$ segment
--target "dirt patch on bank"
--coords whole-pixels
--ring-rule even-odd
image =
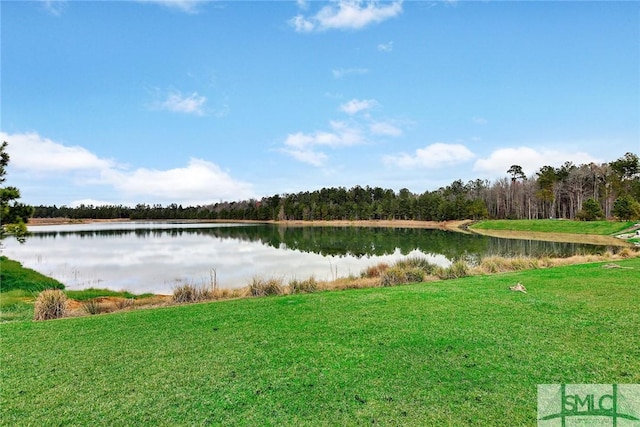
[[[135,298],[110,297],[112,296],[99,297],[84,301],[80,301],[72,299],[67,299],[67,317],[77,317],[86,316],[90,314],[101,314],[129,310],[145,308],[155,308],[169,305],[173,299],[170,295],[154,295],[149,297]]]

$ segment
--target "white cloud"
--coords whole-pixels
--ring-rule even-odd
[[[363,100],[353,99],[345,103],[340,106],[340,110],[348,114],[352,115],[362,111],[371,109],[377,106],[378,102],[372,99],[368,100]]]
[[[280,151],[285,153],[300,161],[316,166],[321,166],[327,161],[328,157],[325,153],[314,150],[313,147],[323,146],[336,149],[335,148],[357,145],[365,142],[365,138],[360,128],[350,123],[339,121],[330,121],[331,131],[316,131],[312,133],[307,133],[299,132],[288,135],[284,142],[285,148]]]
[[[202,204],[215,202],[220,199],[233,200],[245,199],[252,196],[252,189],[250,184],[234,180],[229,174],[223,171],[215,164],[202,159],[192,158],[186,167],[182,167],[166,170],[158,170],[142,168],[131,171],[121,171],[112,169],[104,173],[104,179],[129,198],[138,199],[142,198],[153,200],[179,201],[190,204]]]
[[[7,151],[10,155],[10,165],[17,169],[26,170],[34,174],[51,173],[49,172],[60,173],[84,170],[104,170],[114,166],[113,161],[102,159],[82,147],[76,146],[67,146],[42,137],[37,133],[8,134],[0,131],[0,140],[9,142]]]
[[[420,167],[427,168],[438,168],[450,166],[466,162],[472,159],[474,155],[468,148],[460,144],[435,143],[428,146],[416,150],[414,154],[410,155],[405,153],[401,153],[394,155],[385,156],[383,160],[386,164],[406,168]]]
[[[173,112],[198,115],[201,116],[205,115],[204,106],[207,100],[207,98],[198,94],[197,92],[194,92],[190,95],[184,95],[178,91],[170,91],[164,100],[156,101],[152,106],[153,109],[164,110]]]
[[[488,122],[488,120],[482,117],[478,117],[476,116],[471,118],[472,122],[479,125],[486,125]]]
[[[296,32],[310,32],[314,30],[314,23],[307,19],[301,15],[297,15],[288,22],[294,27]]]
[[[282,152],[287,154],[299,161],[305,163],[309,164],[313,166],[320,167],[324,165],[328,159],[328,156],[324,153],[308,149],[283,149]]]
[[[353,75],[361,75],[366,74],[370,71],[369,70],[365,68],[343,68],[339,69],[336,69],[332,70],[332,74],[335,79],[340,79]]]
[[[393,42],[391,41],[389,41],[391,42],[378,44],[378,50],[382,52],[391,52],[393,49]]]
[[[507,170],[513,165],[517,165],[521,166],[525,175],[530,176],[540,169],[543,166],[547,165],[555,167],[559,167],[569,159],[575,164],[602,163],[585,152],[578,152],[562,151],[550,149],[541,149],[537,150],[529,147],[522,146],[518,147],[503,148],[496,150],[487,158],[479,159],[475,162],[473,170],[491,177],[504,176],[507,174]]]
[[[374,122],[369,125],[370,132],[374,135],[380,135],[385,136],[398,137],[402,135],[403,133],[402,129],[390,123],[386,122]]]
[[[253,197],[252,184],[236,180],[214,163],[200,159],[192,158],[186,166],[163,170],[141,168],[128,170],[118,167],[114,161],[102,159],[85,148],[77,146],[67,146],[42,137],[36,133],[12,134],[0,132],[0,140],[8,142],[7,152],[10,156],[10,167],[20,172],[21,176],[27,176],[29,186],[39,181],[46,184],[38,186],[44,188],[54,179],[61,185],[65,185],[65,194],[93,192],[89,198],[79,198],[74,203],[92,203],[96,205],[99,200],[111,199],[110,204],[146,202],[197,204],[211,203],[220,200],[238,200]],[[41,202],[37,198],[47,198],[48,194],[30,195],[36,204]],[[110,196],[104,197],[105,191]],[[20,189],[26,186],[17,185]]]
[[[301,15],[295,17],[289,21],[296,31],[301,32],[323,31],[332,29],[345,30],[358,30],[372,24],[378,23],[397,16],[402,12],[402,0],[398,0],[388,3],[383,3],[373,0],[368,1],[358,0],[339,0],[321,8],[315,15],[308,17]]]
[[[52,15],[56,16],[60,16],[65,8],[67,7],[67,0],[41,0],[42,3],[46,11]]]
[[[347,123],[340,121],[331,121],[330,124],[332,131],[317,131],[311,134],[307,134],[300,132],[288,135],[285,141],[285,146],[301,149],[313,146],[327,146],[331,147],[350,146],[364,142],[364,138],[359,128],[351,126]]]
[[[145,3],[158,4],[168,8],[174,9],[182,12],[190,14],[194,14],[198,12],[199,5],[204,3],[208,0],[136,0],[141,3]]]

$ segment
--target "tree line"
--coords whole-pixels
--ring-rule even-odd
[[[350,188],[338,187],[238,201],[196,206],[139,204],[134,207],[119,205],[82,205],[75,207],[35,206],[34,217],[46,218],[63,217],[74,219],[131,219],[260,220],[412,220],[435,221],[467,219],[528,219],[557,218],[587,220],[607,219],[640,220],[640,158],[635,154],[630,152],[612,162],[599,164],[592,163],[576,165],[567,161],[561,167],[544,166],[528,178],[520,165],[513,165],[506,171],[508,175],[493,182],[477,179],[465,183],[461,180],[455,180],[451,184],[433,191],[414,193],[405,188],[398,191],[379,187],[357,186]]]

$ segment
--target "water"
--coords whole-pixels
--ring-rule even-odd
[[[140,293],[148,292],[169,294],[179,284],[210,285],[215,281],[221,289],[247,286],[253,278],[278,278],[284,281],[314,277],[319,280],[327,280],[359,274],[368,267],[383,262],[391,263],[408,256],[423,256],[435,264],[445,267],[458,258],[472,263],[487,255],[569,256],[576,254],[603,253],[608,247],[593,245],[506,239],[426,229],[369,227],[291,227],[261,224],[249,225],[243,224],[144,222],[123,222],[30,227],[32,234],[23,246],[12,239],[5,239],[2,253],[26,266],[61,281],[69,290],[96,287]]]

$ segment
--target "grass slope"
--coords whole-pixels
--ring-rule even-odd
[[[37,293],[43,290],[52,288],[59,289],[63,289],[64,285],[56,280],[24,267],[19,262],[9,259],[4,256],[0,256],[0,322],[23,320],[28,320],[33,318],[33,302]]]
[[[500,230],[519,231],[542,232],[579,234],[602,235],[612,235],[623,231],[633,226],[635,222],[593,221],[581,221],[540,219],[538,220],[485,220],[471,226],[470,229],[489,230]]]
[[[396,287],[237,300],[45,322],[15,322],[0,325],[0,420],[5,425],[91,425],[95,426],[270,425],[278,426],[365,425],[441,426],[452,425],[536,425],[537,383],[640,383],[640,258],[617,262],[626,268],[608,269],[596,263]],[[512,292],[507,288],[520,281],[529,293]]]
[[[29,292],[39,292],[43,290],[52,288],[59,289],[64,289],[64,285],[56,280],[52,278],[43,275],[31,269],[25,268],[18,261],[11,260],[4,256],[0,256],[0,292],[6,292],[14,290],[21,290]]]

